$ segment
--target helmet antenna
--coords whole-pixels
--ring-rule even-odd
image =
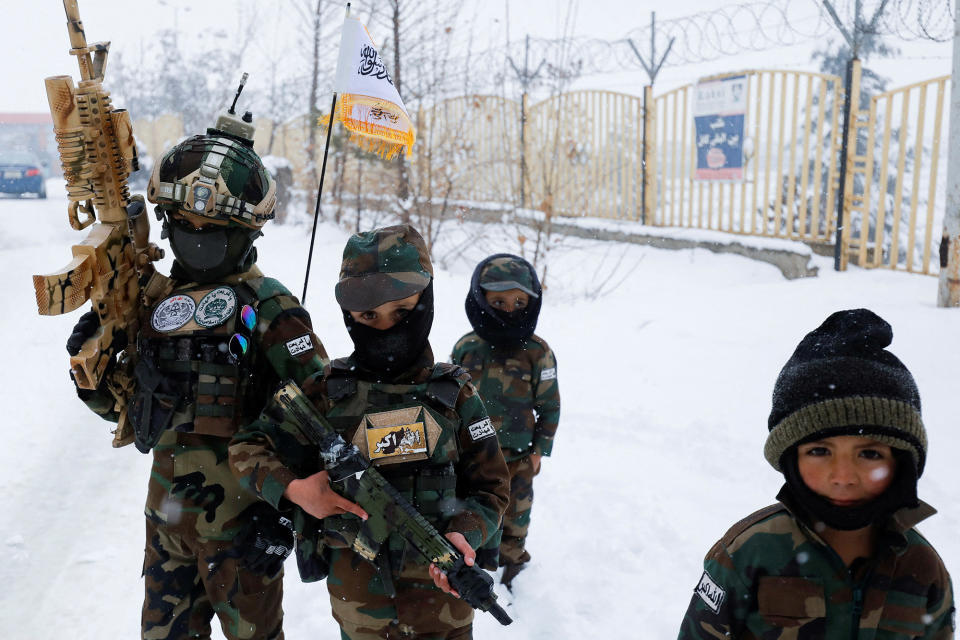
[[[238,99],[244,87],[249,75],[246,71],[242,75],[242,76],[238,87],[232,103],[228,111],[229,114],[234,115],[235,113],[235,107]]]

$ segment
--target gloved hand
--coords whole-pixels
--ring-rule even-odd
[[[84,342],[94,334],[100,326],[100,320],[98,314],[92,310],[83,314],[73,328],[71,334],[66,343],[66,350],[70,356],[74,356],[78,354]],[[76,387],[78,397],[83,401],[89,400],[94,394],[94,390],[84,389]],[[71,369],[69,373],[71,380],[76,385],[76,380]]]
[[[91,337],[92,337],[100,325],[100,320],[98,315],[95,311],[91,310],[82,315],[72,330],[66,344],[66,349],[70,356],[76,356],[79,352],[84,342]]]
[[[98,314],[92,310],[83,314],[75,325],[66,343],[66,348],[70,356],[76,356],[80,351],[84,342],[95,334],[100,326],[100,320]],[[110,352],[115,355],[127,347],[128,341],[125,331],[116,331],[110,347]],[[111,357],[107,364],[101,379],[101,389],[116,363],[116,357]],[[93,395],[94,391],[77,387],[77,393],[81,400],[86,401]],[[72,369],[69,373],[72,381],[76,384]]]
[[[236,541],[237,553],[244,567],[253,572],[271,577],[279,572],[285,560],[291,553],[294,543],[293,522],[265,502],[257,502],[246,509],[240,516],[247,521]]]

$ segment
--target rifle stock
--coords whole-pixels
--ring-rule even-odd
[[[504,626],[513,621],[498,604],[491,577],[479,567],[466,565],[462,554],[443,536],[366,460],[355,446],[346,442],[319,413],[295,383],[289,380],[274,395],[273,402],[287,418],[292,420],[307,439],[319,448],[324,469],[328,471],[333,489],[362,507],[369,515],[353,542],[353,550],[370,562],[375,561],[381,545],[393,531],[405,538],[425,558],[447,573],[450,584],[471,607],[490,613]]]
[[[72,55],[77,56],[81,78],[77,86],[70,76],[54,76],[44,79],[67,190],[69,225],[78,231],[92,226],[85,239],[72,247],[73,259],[54,273],[32,276],[40,315],[57,315],[76,310],[89,300],[100,319],[100,329],[83,344],[79,353],[69,359],[74,378],[81,389],[97,389],[102,383],[107,366],[126,342],[137,335],[144,300],[143,287],[154,273],[153,262],[163,257],[163,251],[148,241],[149,229],[141,196],[130,197],[127,181],[130,172],[138,169],[135,142],[128,112],[112,108],[110,96],[102,85],[110,42],[87,43],[76,0],[64,0]],[[126,391],[131,387],[127,367],[117,369],[106,386],[114,396],[119,419],[113,446],[128,444],[134,438],[126,420]]]

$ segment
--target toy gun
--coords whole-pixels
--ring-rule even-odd
[[[72,247],[73,260],[54,274],[32,276],[40,315],[57,315],[73,311],[89,300],[100,319],[100,327],[69,361],[78,388],[98,389],[109,364],[138,333],[144,285],[155,272],[152,263],[164,256],[162,250],[148,240],[149,226],[142,197],[130,198],[127,179],[131,171],[139,169],[131,123],[127,111],[113,108],[109,95],[102,85],[110,42],[87,43],[76,0],[64,0],[72,55],[76,55],[82,77],[76,88],[71,76],[55,76],[44,79],[68,196],[69,225],[77,231],[93,225],[85,240]],[[126,419],[126,399],[133,380],[119,369],[106,380],[120,415],[113,446],[121,446],[132,441],[132,431]]]
[[[274,394],[273,403],[282,410],[285,419],[293,421],[308,440],[319,448],[323,469],[328,472],[333,489],[362,507],[369,515],[353,542],[352,549],[374,565],[381,545],[392,531],[400,534],[429,561],[447,573],[449,583],[469,605],[477,609],[490,613],[504,626],[513,621],[496,602],[492,578],[479,567],[466,565],[462,554],[427,521],[362,455],[356,446],[347,443],[318,412],[295,383],[287,382]]]

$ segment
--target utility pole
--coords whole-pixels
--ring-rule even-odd
[[[527,178],[526,155],[526,128],[527,118],[526,114],[528,89],[539,74],[547,60],[542,59],[536,69],[531,72],[529,66],[529,45],[530,37],[528,33],[525,40],[525,51],[523,68],[521,70],[510,56],[507,59],[517,77],[522,89],[521,102],[520,140],[521,152],[521,173],[520,182],[521,208],[526,208],[526,184]]]
[[[852,55],[847,65],[845,83],[844,116],[842,135],[840,172],[837,200],[837,223],[835,241],[834,267],[837,272],[843,270],[845,262],[843,257],[844,245],[843,239],[846,225],[845,215],[848,200],[852,202],[852,192],[853,184],[847,185],[848,163],[852,165],[852,157],[856,151],[856,140],[852,141],[854,145],[853,154],[850,153],[851,111],[853,107],[852,94],[855,90],[859,101],[859,82],[854,81],[856,63],[859,62],[859,52],[865,33],[874,33],[878,22],[889,0],[882,0],[868,24],[862,20],[863,0],[855,0],[855,12],[852,31],[846,28],[829,0],[821,0],[824,6],[851,50]],[[866,216],[870,212],[862,212]]]
[[[651,143],[654,129],[654,115],[653,111],[654,103],[652,91],[655,80],[673,46],[675,38],[671,38],[665,52],[658,60],[656,52],[656,37],[655,12],[651,12],[650,57],[648,63],[630,38],[626,40],[649,76],[649,84],[644,88],[643,111],[642,144],[641,173],[642,180],[641,187],[641,224],[647,224],[648,218],[653,210],[653,203],[647,200],[653,200],[653,182],[655,175],[653,163],[653,147]]]
[[[940,268],[937,306],[942,307],[960,307],[960,85],[960,26],[960,0],[958,0],[954,11],[955,21],[954,29],[949,130],[949,147],[947,169],[946,209],[940,251]]]

